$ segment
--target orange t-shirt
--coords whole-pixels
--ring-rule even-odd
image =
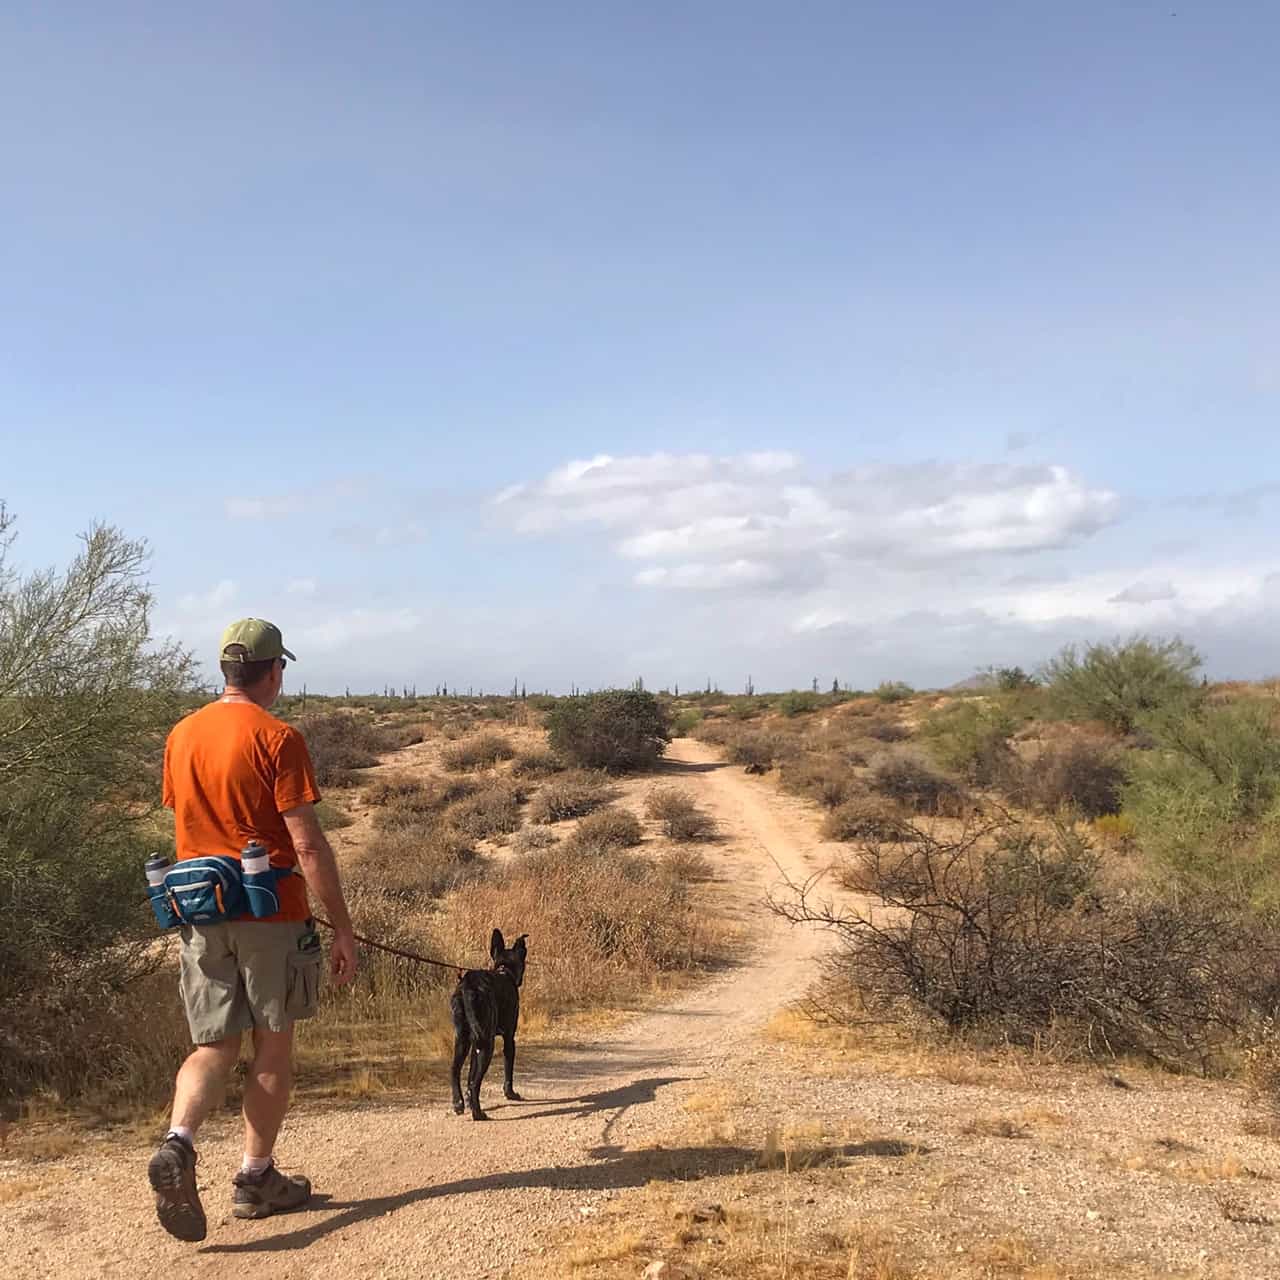
[[[174,810],[177,859],[224,854],[239,858],[243,847],[255,839],[269,850],[272,867],[297,867],[297,856],[281,814],[302,804],[317,802],[320,797],[306,744],[299,731],[252,703],[214,701],[181,720],[169,734],[164,755],[163,804]],[[296,871],[278,881],[281,911],[263,922],[302,921],[310,915],[305,883]]]

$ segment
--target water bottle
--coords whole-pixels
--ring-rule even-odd
[[[148,896],[155,916],[160,927],[165,929],[176,927],[180,922],[169,903],[164,884],[166,873],[173,864],[168,855],[161,853],[156,853],[147,858],[144,865],[148,889]]]
[[[277,887],[278,873],[270,864],[269,851],[260,841],[252,840],[241,851],[241,866],[243,883],[250,910],[255,918],[262,918],[276,914],[280,909]]]

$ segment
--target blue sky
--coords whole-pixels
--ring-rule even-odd
[[[549,3],[542,4],[7,4],[0,16],[0,273],[0,495],[18,516],[20,563],[64,560],[88,522],[105,519],[152,544],[157,626],[211,657],[223,622],[246,613],[279,620],[311,687],[589,685],[633,680],[787,687],[810,680],[951,682],[988,663],[1036,663],[1065,641],[1132,632],[1183,633],[1204,646],[1215,675],[1280,672],[1280,170],[1275,166],[1280,12],[1267,3]]]

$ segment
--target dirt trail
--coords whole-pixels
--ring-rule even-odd
[[[744,1080],[779,1051],[755,1033],[803,985],[808,963],[822,940],[777,922],[761,905],[762,894],[783,875],[800,878],[822,863],[823,850],[809,822],[766,785],[720,764],[711,748],[679,739],[670,750],[668,771],[717,817],[723,835],[712,860],[749,935],[742,962],[669,1006],[634,1020],[601,1040],[543,1054],[523,1053],[516,1072],[523,1103],[502,1102],[500,1055],[485,1087],[489,1125],[455,1117],[439,1101],[342,1109],[302,1108],[289,1118],[278,1151],[282,1166],[305,1170],[318,1192],[308,1210],[256,1224],[229,1218],[230,1178],[239,1156],[238,1131],[201,1138],[201,1187],[211,1224],[207,1241],[193,1249],[163,1235],[151,1211],[144,1170],[149,1151],[89,1146],[65,1160],[60,1183],[0,1207],[0,1271],[11,1276],[138,1276],[178,1265],[184,1274],[419,1276],[501,1276],[621,1188],[641,1186],[653,1175],[651,1160],[639,1148],[669,1130],[682,1114],[680,1100],[715,1079]],[[537,941],[532,939],[530,982],[537,982]]]

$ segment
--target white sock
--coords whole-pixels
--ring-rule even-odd
[[[252,1175],[258,1175],[264,1172],[272,1163],[272,1156],[254,1157],[246,1153],[243,1157],[241,1170]]]
[[[166,1136],[176,1136],[184,1140],[186,1143],[194,1148],[194,1130],[185,1126],[174,1125],[170,1127]]]

